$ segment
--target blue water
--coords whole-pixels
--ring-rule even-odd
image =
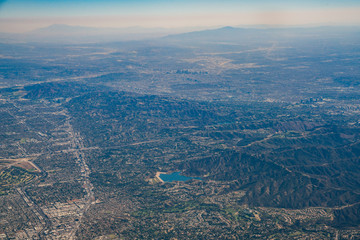
[[[182,181],[187,181],[191,179],[196,179],[201,180],[201,178],[195,177],[189,177],[180,175],[181,172],[173,172],[175,173],[167,174],[160,174],[159,177],[165,182]]]

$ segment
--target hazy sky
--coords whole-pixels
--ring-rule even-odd
[[[79,25],[101,27],[128,27],[132,26],[153,27],[173,27],[212,26],[262,24],[281,24],[290,25],[313,24],[360,25],[360,0],[237,0],[110,0],[4,0],[0,0],[0,31],[16,32],[27,31],[40,27],[44,27],[55,23],[62,24]]]

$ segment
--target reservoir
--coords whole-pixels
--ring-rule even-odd
[[[201,178],[197,177],[189,177],[180,175],[181,172],[174,172],[170,174],[162,173],[159,176],[159,178],[164,182],[182,181],[187,181],[193,179],[201,180]]]

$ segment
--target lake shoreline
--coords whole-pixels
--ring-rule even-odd
[[[192,179],[197,180],[203,180],[199,177],[190,177],[182,175],[180,171],[176,171],[178,172],[170,172],[172,173],[166,172],[158,172],[156,173],[156,177],[159,181],[163,183],[174,182],[185,182]]]
[[[168,174],[165,172],[157,172],[155,176],[160,182],[164,183],[164,181],[160,178],[160,174]]]

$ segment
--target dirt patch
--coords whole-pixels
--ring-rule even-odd
[[[30,161],[32,159],[28,158],[18,158],[16,159],[0,159],[0,170],[4,168],[7,168],[12,166],[19,167],[25,170],[33,172],[41,172],[41,171],[34,163]]]

